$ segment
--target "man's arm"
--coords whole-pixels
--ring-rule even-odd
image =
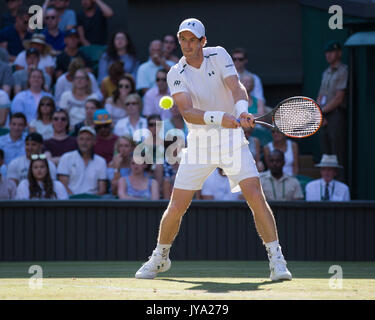
[[[95,0],[96,4],[98,5],[102,12],[105,18],[109,18],[113,16],[114,14],[114,13],[111,7],[109,6],[101,0]]]
[[[107,181],[105,180],[99,180],[98,183],[98,195],[104,195],[106,192]]]
[[[68,186],[69,182],[69,176],[63,175],[59,175],[59,180],[64,186],[68,193],[68,195],[72,195],[73,193]]]

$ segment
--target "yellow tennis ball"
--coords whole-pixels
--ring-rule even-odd
[[[172,107],[174,103],[173,98],[169,96],[164,96],[160,99],[159,104],[159,105],[162,109],[167,110],[171,108],[172,108]]]

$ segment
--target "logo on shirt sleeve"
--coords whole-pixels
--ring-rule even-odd
[[[174,82],[174,86],[179,86],[181,83],[181,81],[177,80]]]

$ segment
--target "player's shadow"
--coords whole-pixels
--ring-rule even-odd
[[[158,279],[158,280],[174,282],[183,283],[188,283],[196,286],[186,289],[189,290],[200,290],[204,291],[208,293],[226,293],[232,291],[247,291],[264,290],[259,286],[262,286],[277,283],[274,281],[269,281],[271,280],[260,282],[254,283],[250,282],[234,283],[228,283],[208,281],[190,281],[186,280],[170,279],[165,278],[163,279]]]

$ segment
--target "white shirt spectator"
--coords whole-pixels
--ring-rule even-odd
[[[30,161],[31,160],[27,159],[26,155],[25,155],[18,157],[11,161],[8,166],[7,173],[7,178],[17,180],[18,184],[22,180],[27,179],[29,167],[30,167]],[[52,180],[56,180],[57,176],[57,171],[56,167],[53,162],[49,161],[48,162],[50,174]]]
[[[160,94],[159,90],[160,89],[156,86],[147,91],[143,98],[143,107],[142,114],[147,117],[148,116],[153,114],[157,114],[160,115],[162,120],[170,119],[172,116],[171,111],[160,108],[159,103],[160,99],[165,95],[164,94]],[[170,95],[169,89],[167,93],[166,95]]]
[[[15,200],[29,200],[30,198],[29,185],[29,181],[26,179],[21,181],[17,188]],[[69,199],[68,193],[67,192],[63,184],[59,181],[54,180],[53,183],[53,187],[54,191],[56,194],[56,198],[52,199],[59,200],[65,200]],[[40,185],[43,190],[43,185],[40,181],[39,183]],[[43,194],[42,199],[46,199],[44,197],[44,191]]]
[[[69,82],[66,77],[66,73],[65,73],[58,78],[56,82],[54,92],[55,90],[55,101],[58,102],[61,98],[62,94],[66,91],[71,91],[73,86],[73,82]],[[95,77],[92,73],[88,73],[88,75],[90,79],[92,87],[92,91],[98,96],[100,100],[102,99],[102,95],[101,93]]]
[[[229,181],[227,177],[223,176],[219,173],[219,169],[215,169],[212,173],[205,181],[202,187],[201,196],[213,196],[215,200],[219,200],[230,201],[239,200],[239,196],[241,192],[232,193],[231,190]]]
[[[329,201],[350,201],[350,194],[349,187],[345,184],[334,179],[328,184]],[[306,186],[306,201],[322,201],[325,193],[325,189],[326,183],[323,179],[319,179],[309,182]]]
[[[92,158],[86,166],[82,157],[79,152],[76,150],[64,154],[60,159],[57,170],[58,175],[69,176],[68,188],[75,194],[98,194],[98,182],[101,180],[107,180],[107,167],[105,159],[98,155],[94,154]]]
[[[135,132],[136,131],[140,129],[147,129],[147,119],[143,117],[140,117],[138,122],[134,128],[132,124],[131,124],[128,117],[125,118],[118,121],[114,128],[114,134],[120,137],[126,135],[133,137],[133,136]],[[141,139],[137,139],[133,138],[133,139],[138,141]]]
[[[38,69],[40,69],[46,72],[46,68],[50,67],[55,68],[55,58],[48,54],[43,56],[41,54],[40,59],[40,60],[38,64]],[[14,65],[17,65],[22,67],[27,70],[28,66],[26,60],[26,52],[25,50],[23,51],[17,55],[15,62],[14,60]]]
[[[43,139],[46,140],[52,138],[54,133],[52,124],[44,124],[42,120],[34,119],[30,121],[29,126],[36,129],[36,132],[42,135]]]
[[[257,75],[248,71],[249,70],[244,70],[244,72],[240,74],[239,75],[240,79],[245,75],[250,75],[253,77],[254,81],[254,87],[252,91],[251,90],[251,95],[257,98],[258,99],[262,100],[265,102],[262,83],[260,77]]]

